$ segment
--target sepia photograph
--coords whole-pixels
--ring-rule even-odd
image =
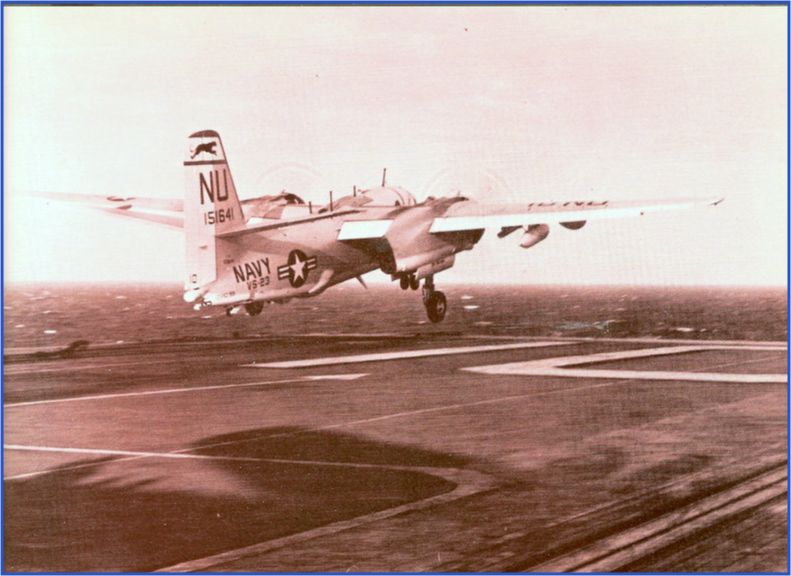
[[[671,573],[788,573],[788,4],[225,5],[5,4],[3,10],[3,573],[419,573]]]

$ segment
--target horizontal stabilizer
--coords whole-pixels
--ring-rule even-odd
[[[144,211],[140,211],[128,209],[109,209],[96,207],[96,208],[112,215],[138,219],[179,229],[184,228],[184,222],[181,214],[177,214],[162,212]]]

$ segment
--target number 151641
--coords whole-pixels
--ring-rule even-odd
[[[233,208],[227,208],[214,211],[209,211],[204,213],[204,225],[211,225],[217,223],[222,223],[227,221],[231,221],[234,219],[233,212]]]

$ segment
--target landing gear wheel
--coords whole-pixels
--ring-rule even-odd
[[[260,301],[252,302],[244,305],[245,309],[250,316],[256,316],[261,313],[264,307],[264,302]]]
[[[432,323],[439,323],[444,319],[447,309],[447,301],[443,292],[439,291],[434,291],[428,299],[426,303],[427,316]]]
[[[410,279],[409,277],[405,275],[406,276],[401,276],[400,281],[400,288],[403,290],[408,290],[410,286]]]
[[[409,279],[409,287],[414,291],[418,290],[420,287],[420,282],[416,275],[411,275]]]

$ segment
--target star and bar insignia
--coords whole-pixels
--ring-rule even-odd
[[[288,257],[287,264],[278,267],[278,280],[288,279],[292,287],[297,288],[301,287],[306,282],[310,270],[317,268],[317,256],[308,257],[301,250],[295,249],[290,252]]]

